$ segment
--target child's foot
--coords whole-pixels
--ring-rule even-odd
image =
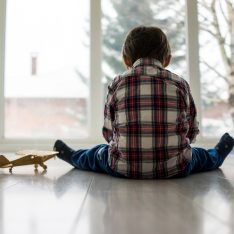
[[[72,162],[71,158],[74,151],[73,149],[72,149],[68,146],[62,141],[60,140],[56,140],[56,141],[53,148],[54,150],[59,152],[59,154],[57,156],[61,159],[71,164],[72,164]]]
[[[215,148],[220,156],[224,159],[232,150],[234,145],[234,139],[227,133],[225,133],[221,138],[218,143],[215,147]]]

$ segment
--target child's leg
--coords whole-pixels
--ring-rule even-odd
[[[75,167],[79,169],[92,171],[99,172],[103,172],[113,176],[123,177],[121,175],[115,172],[109,167],[108,162],[108,148],[109,146],[105,144],[101,144],[94,147],[90,149],[83,149],[75,151],[69,147],[63,142],[61,140],[57,140],[54,146],[54,150],[58,151],[59,152],[58,157],[63,160],[69,163]]]
[[[225,133],[221,138],[216,146],[212,149],[207,150],[200,148],[192,148],[192,159],[189,164],[185,171],[184,170],[183,175],[189,175],[189,174],[203,171],[207,171],[219,168],[220,167],[227,156],[231,151],[233,148],[234,144],[234,140],[229,134]]]
[[[218,150],[213,149],[205,150],[207,149],[199,148],[192,148],[192,159],[189,164],[187,168],[187,173],[189,174],[198,172],[207,171],[211,170],[216,169],[222,165],[223,160],[219,155],[217,151]]]

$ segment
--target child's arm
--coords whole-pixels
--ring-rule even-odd
[[[115,79],[112,84],[109,86],[108,87],[108,91],[106,100],[104,110],[104,125],[102,130],[103,136],[108,143],[112,140],[113,136],[113,123],[115,119],[114,104],[114,90],[113,86]]]
[[[189,122],[189,130],[187,134],[187,138],[189,138],[190,142],[190,143],[194,143],[196,140],[196,138],[199,133],[199,124],[197,120],[197,112],[195,104],[189,88],[188,96],[190,105],[189,108],[189,115],[190,117]]]
[[[107,108],[105,104],[104,117],[104,125],[102,129],[103,136],[108,143],[112,140],[113,134],[112,127],[112,123],[109,117],[109,114],[107,110],[105,110],[109,108],[108,107]]]

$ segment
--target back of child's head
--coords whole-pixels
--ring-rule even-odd
[[[139,26],[131,30],[128,34],[123,45],[122,51],[122,55],[124,59],[128,59],[131,65],[138,59],[141,58],[154,58],[158,60],[163,64],[166,58],[170,56],[171,52],[170,46],[166,36],[162,30],[160,28],[154,27]]]

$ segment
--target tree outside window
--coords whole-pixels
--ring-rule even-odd
[[[199,23],[200,33],[199,37],[200,43],[200,57],[201,79],[202,107],[203,111],[202,126],[204,135],[209,137],[220,136],[223,132],[227,131],[234,134],[234,129],[233,125],[234,121],[234,2],[230,0],[198,0]]]

